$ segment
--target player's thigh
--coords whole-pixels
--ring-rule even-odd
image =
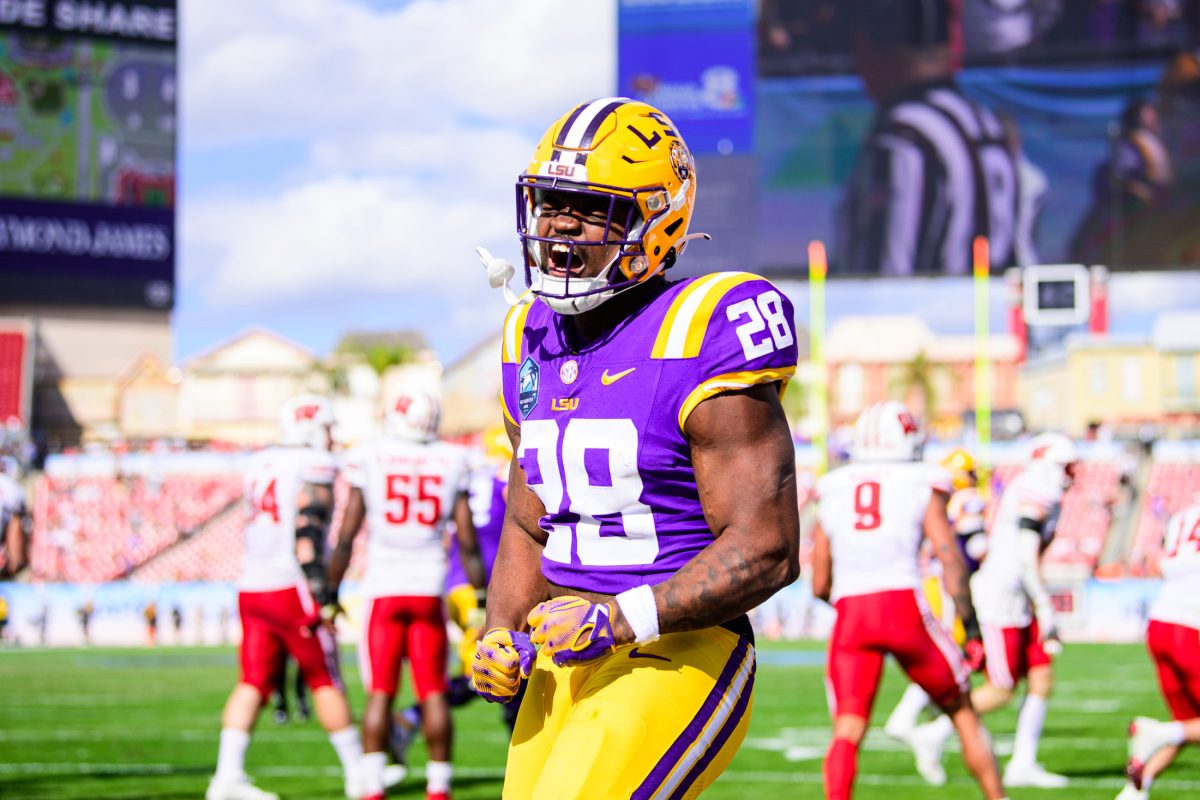
[[[1021,645],[1022,639],[1019,629],[982,624],[981,631],[985,654],[985,673],[988,681],[997,688],[1011,692],[1022,675]]]
[[[399,687],[401,665],[405,654],[406,632],[406,621],[399,612],[399,598],[393,597],[368,598],[364,604],[362,630],[358,651],[360,674],[365,690],[370,693],[380,693],[395,697]]]
[[[830,716],[848,714],[869,718],[879,684],[885,653],[866,637],[848,616],[839,613],[831,639],[826,666],[827,695],[831,700]]]
[[[240,682],[253,686],[266,698],[274,689],[284,666],[285,644],[277,633],[272,620],[273,603],[269,593],[245,593],[239,596],[239,611],[243,633],[239,654],[241,670]]]
[[[1174,719],[1180,720],[1200,717],[1200,643],[1197,631],[1166,623],[1151,621],[1147,633],[1147,644],[1156,665],[1161,693]]]
[[[406,650],[414,682],[414,688],[418,699],[423,700],[432,693],[445,692],[448,645],[445,617],[441,597],[408,597],[407,612]]]
[[[1023,654],[1024,674],[1027,675],[1029,671],[1036,667],[1052,665],[1052,658],[1046,650],[1042,641],[1041,632],[1038,624],[1035,620],[1028,628],[1024,629],[1022,642]]]
[[[726,768],[747,730],[755,667],[754,650],[748,641],[726,630],[718,628],[666,636],[650,645],[622,649],[591,667],[559,669],[549,665],[547,679],[568,686],[565,707],[548,709],[550,717],[563,713],[561,725],[551,721],[553,744],[532,756],[545,758],[541,765],[524,759],[515,736],[508,768],[518,767],[519,779],[511,788],[506,780],[505,797],[564,800],[602,798],[694,797]],[[524,704],[518,722],[518,733],[527,714]]]
[[[1179,639],[1176,649],[1176,660],[1182,673],[1188,708],[1179,710],[1188,712],[1188,716],[1176,716],[1179,720],[1200,717],[1200,630],[1179,625]]]
[[[902,668],[911,679],[926,692],[939,707],[945,708],[968,689],[969,671],[950,633],[933,614],[921,595],[915,595],[913,605],[900,604],[895,608],[890,626],[894,636],[890,648]]]

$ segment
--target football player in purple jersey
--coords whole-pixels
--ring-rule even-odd
[[[797,350],[791,303],[778,289],[754,274],[725,272],[674,281],[664,276],[688,243],[696,189],[695,163],[674,124],[660,110],[627,98],[605,98],[578,104],[549,128],[517,184],[518,226],[530,292],[507,314],[502,347],[502,404],[513,448],[507,513],[489,591],[485,632],[477,646],[471,674],[475,686],[488,699],[505,702],[529,679],[508,755],[504,798],[695,797],[724,770],[746,734],[756,658],[746,612],[798,577],[798,520],[794,451],[779,396],[796,368]],[[505,272],[493,262],[488,277]]]

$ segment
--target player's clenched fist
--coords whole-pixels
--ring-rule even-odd
[[[529,613],[528,620],[531,627],[531,640],[544,648],[557,666],[593,660],[612,652],[616,644],[611,621],[617,609],[613,603],[593,603],[576,596],[562,596],[539,604]]]
[[[506,703],[512,700],[520,688],[520,682],[531,674],[536,652],[528,634],[504,628],[491,628],[477,641],[471,672],[471,680],[476,693],[490,702]]]

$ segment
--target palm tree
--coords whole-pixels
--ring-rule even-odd
[[[889,383],[889,394],[897,394],[905,402],[911,394],[916,393],[920,399],[921,406],[911,410],[931,423],[936,416],[938,408],[937,390],[935,384],[935,375],[944,374],[946,369],[944,365],[931,361],[922,349],[910,360],[901,366],[899,373],[895,375]]]

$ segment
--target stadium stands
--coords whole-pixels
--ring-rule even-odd
[[[238,578],[243,550],[244,510],[239,502],[214,518],[197,533],[146,564],[133,574],[133,580],[148,582],[175,581],[234,581]],[[335,512],[330,531],[331,546],[339,528],[350,487],[340,479],[335,485]],[[366,536],[356,538],[354,553],[346,580],[355,581],[362,575]]]
[[[35,481],[33,507],[34,526],[30,553],[33,576],[40,580],[92,583],[127,577],[133,570],[197,528],[240,496],[240,479],[233,475],[168,475],[157,479],[135,474],[118,478],[98,476],[54,477],[43,475]]]
[[[1178,455],[1168,455],[1162,460],[1156,459],[1152,465],[1145,489],[1142,495],[1141,511],[1132,546],[1127,561],[1130,574],[1137,576],[1158,576],[1162,541],[1167,520],[1187,503],[1200,489],[1200,463],[1188,463],[1178,459]]]

